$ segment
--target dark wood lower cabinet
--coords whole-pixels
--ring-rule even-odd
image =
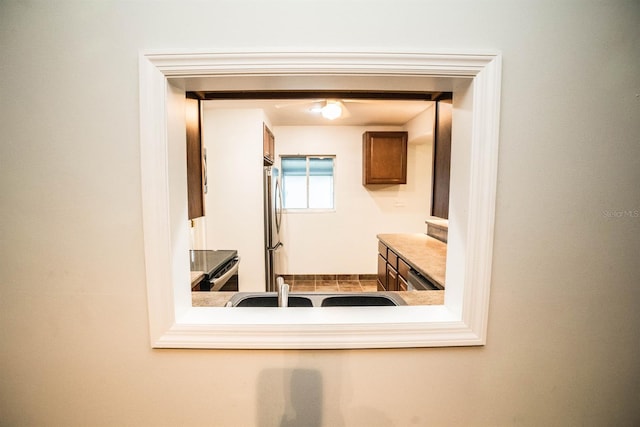
[[[378,256],[377,273],[377,287],[378,291],[385,291],[387,286],[387,262],[384,256],[380,252]]]
[[[408,288],[408,280],[410,267],[402,258],[398,258],[398,291],[406,291]]]
[[[391,264],[387,264],[387,290],[390,291],[397,291],[398,289],[398,274],[397,270],[392,267]]]
[[[378,258],[377,272],[378,280],[378,291],[406,291],[408,288],[408,278],[410,266],[391,249],[379,241],[378,246],[379,253]]]
[[[408,289],[408,284],[407,280],[403,277],[399,275],[398,278],[398,283],[399,287],[398,291],[407,291]]]

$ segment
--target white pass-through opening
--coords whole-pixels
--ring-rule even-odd
[[[455,52],[254,52],[166,51],[162,52],[142,52],[140,57],[140,130],[145,258],[151,345],[156,348],[365,348],[485,345],[491,274],[497,166],[501,60],[499,53]],[[284,76],[295,86],[341,79],[352,84],[374,81],[386,82],[396,87],[421,85],[421,90],[446,90],[454,93],[454,133],[451,174],[451,196],[445,304],[440,306],[271,309],[267,308],[235,309],[191,306],[188,253],[189,238],[186,204],[186,166],[172,158],[182,159],[184,143],[183,103],[186,86],[214,89],[219,86],[253,89],[267,81],[281,81]]]

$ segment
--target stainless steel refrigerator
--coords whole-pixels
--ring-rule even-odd
[[[279,171],[276,167],[270,166],[265,166],[263,172],[264,188],[265,248],[265,266],[266,290],[271,292],[276,291],[276,280],[279,250],[283,245],[280,238],[280,230],[282,222],[282,195]]]

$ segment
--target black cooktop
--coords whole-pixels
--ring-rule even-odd
[[[190,250],[190,267],[191,271],[202,271],[207,275],[212,276],[215,272],[237,256],[237,250]]]

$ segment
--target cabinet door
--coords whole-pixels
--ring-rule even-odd
[[[365,132],[363,135],[363,185],[374,184],[406,184],[407,168],[407,144],[408,136],[407,132],[381,132]]]
[[[408,289],[408,282],[403,277],[399,275],[398,278],[398,283],[399,291],[407,291]]]
[[[408,280],[410,267],[402,258],[398,258],[398,272],[401,278],[405,279],[405,283]]]
[[[399,289],[398,282],[398,275],[397,270],[396,270],[390,266],[392,265],[387,264],[387,283],[386,290],[389,291],[396,291]]]
[[[203,151],[201,137],[201,110],[199,99],[186,98],[185,103],[186,137],[187,171],[188,212],[188,219],[194,219],[205,215],[204,196],[205,169],[203,163]]]
[[[271,130],[263,123],[263,155],[266,165],[272,165],[274,161],[275,149],[275,138]]]
[[[434,146],[432,193],[432,215],[441,218],[448,218],[449,206],[450,175],[451,153],[452,106],[451,100],[446,101],[438,101],[436,104],[436,118]]]
[[[385,291],[387,286],[387,264],[386,259],[379,254],[378,257],[377,271],[377,275],[378,291]]]

